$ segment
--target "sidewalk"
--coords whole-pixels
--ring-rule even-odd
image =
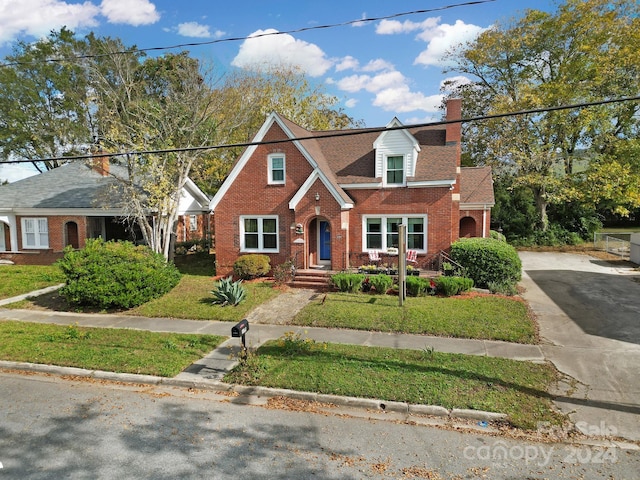
[[[317,293],[309,290],[292,289],[253,310],[247,317],[250,327],[246,337],[247,347],[256,347],[271,339],[276,339],[291,331],[320,342],[324,342],[420,350],[427,348],[439,352],[498,357],[542,362],[546,359],[540,345],[527,345],[497,341],[464,339],[410,334],[373,332],[356,330],[293,326],[287,324]],[[220,335],[230,337],[233,324],[229,322],[140,317],[124,315],[100,314],[86,314],[29,310],[14,310],[0,309],[0,319],[64,325],[75,324],[86,327],[127,328],[164,332]],[[204,358],[200,363],[210,366],[215,375],[205,369],[201,369],[199,375],[207,379],[219,379],[226,372],[219,365],[214,368],[214,361],[228,360],[231,346],[240,346],[240,339],[232,338],[219,347],[221,355]]]

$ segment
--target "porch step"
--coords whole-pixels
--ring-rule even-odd
[[[333,272],[324,270],[310,269],[301,269],[296,272],[295,278],[287,284],[293,288],[304,288],[319,291],[328,291],[333,288],[330,282],[330,277]]]

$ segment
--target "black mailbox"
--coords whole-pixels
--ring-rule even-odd
[[[231,332],[231,336],[234,337],[240,337],[244,336],[249,329],[249,324],[247,320],[243,319],[234,326],[232,327]]]

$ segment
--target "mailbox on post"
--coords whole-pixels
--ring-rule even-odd
[[[247,320],[243,319],[234,326],[232,327],[231,332],[232,337],[240,337],[244,336],[249,329],[249,324]]]
[[[243,357],[246,357],[247,352],[245,336],[249,329],[249,322],[245,319],[243,319],[234,326],[232,327],[231,332],[231,337],[241,337],[242,346],[243,352]]]

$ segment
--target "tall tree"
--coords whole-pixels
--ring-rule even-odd
[[[637,95],[640,83],[640,58],[635,53],[640,47],[640,8],[637,3],[626,0],[568,0],[553,14],[529,9],[521,19],[489,29],[468,45],[461,46],[449,55],[455,65],[450,69],[470,76],[473,82],[463,85],[449,85],[452,95],[464,97],[464,116],[476,116],[581,103]],[[637,101],[589,108],[546,112],[533,115],[523,115],[466,124],[464,128],[465,158],[473,164],[490,164],[514,175],[519,184],[528,186],[533,193],[538,214],[538,228],[544,230],[548,227],[547,210],[548,204],[576,198],[584,186],[580,183],[586,176],[582,173],[574,179],[574,159],[577,151],[586,149],[605,162],[609,162],[618,142],[638,134],[640,105]]]
[[[40,172],[59,166],[64,160],[38,161],[44,158],[57,158],[86,152],[91,142],[90,132],[87,126],[86,96],[88,89],[83,70],[79,64],[64,59],[75,55],[78,44],[72,32],[64,28],[57,32],[53,32],[46,38],[32,44],[21,42],[17,43],[12,54],[6,57],[5,61],[8,65],[0,67],[0,147],[5,160],[13,158],[33,159],[33,164]]]
[[[95,103],[92,111],[101,149],[105,152],[133,152],[123,156],[128,175],[120,180],[119,188],[124,189],[125,212],[128,219],[133,220],[141,227],[144,238],[153,250],[168,258],[171,234],[174,232],[181,192],[188,179],[192,167],[204,154],[196,148],[212,144],[215,132],[215,112],[211,107],[211,91],[201,72],[199,63],[185,53],[171,54],[156,58],[144,58],[140,55],[116,53],[126,50],[119,40],[97,38],[89,36],[90,50],[96,55],[88,67]],[[175,149],[167,153],[135,153]]]

